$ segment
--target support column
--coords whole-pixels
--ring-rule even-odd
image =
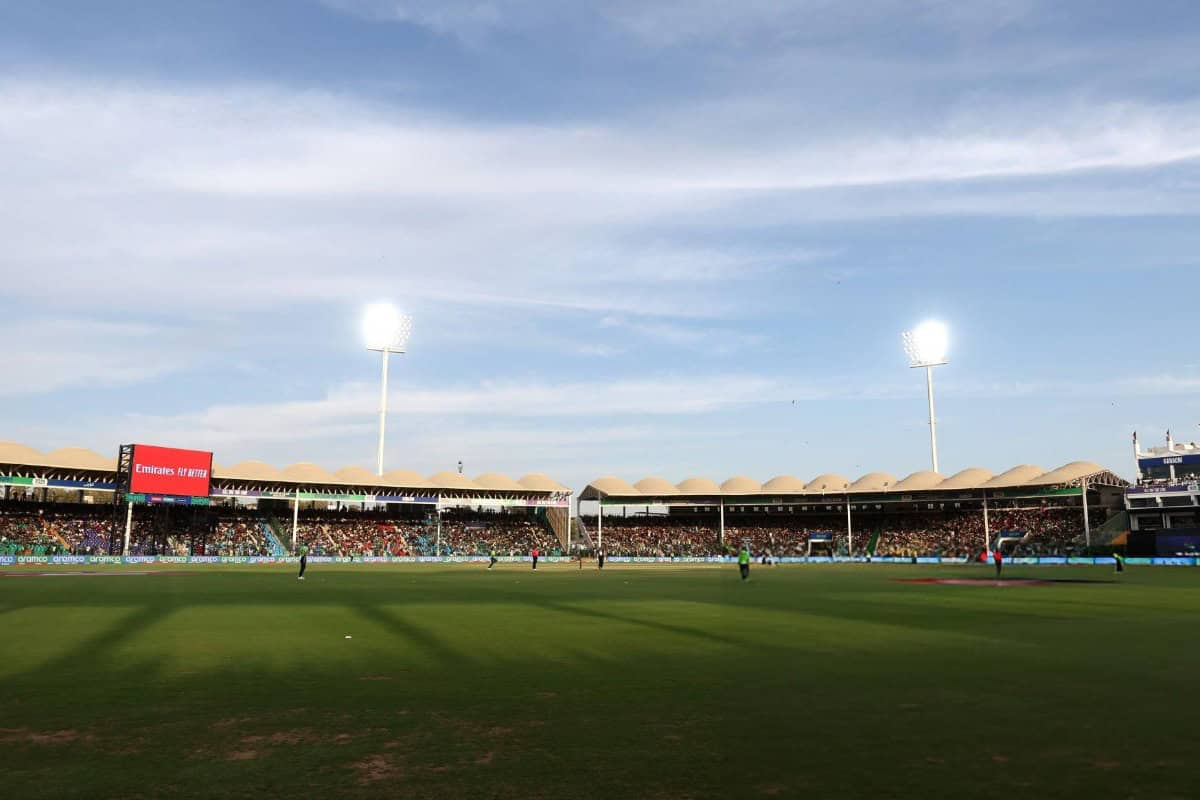
[[[437,520],[436,529],[435,556],[440,557],[442,526],[442,510],[439,503],[436,518]]]
[[[127,508],[126,523],[124,533],[123,546],[122,555],[129,555],[131,535],[133,510],[134,503],[128,501]]]
[[[598,498],[597,533],[597,551],[602,550],[603,546],[603,531],[602,527],[603,509],[602,503]]]
[[[1084,522],[1085,544],[1086,548],[1090,551],[1091,546],[1090,535],[1090,519],[1088,505],[1088,490],[1086,477],[1081,482],[1082,501]]]
[[[848,493],[846,496],[846,519],[848,539],[848,556],[852,558],[853,556],[853,536],[850,499]]]
[[[297,547],[298,541],[298,524],[299,502],[299,488],[297,488],[293,499],[293,516],[291,534],[291,546],[294,554]]]
[[[721,497],[719,508],[719,536],[718,543],[723,549],[725,542],[725,508],[724,499]]]
[[[983,493],[983,515],[984,523],[985,545],[985,552],[988,558],[991,559],[990,534],[989,512],[987,494],[985,490]]]

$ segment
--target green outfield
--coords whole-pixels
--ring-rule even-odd
[[[897,582],[901,578],[990,577],[984,567],[834,566],[754,567],[750,583],[740,583],[735,566],[589,568],[504,566],[315,566],[300,584],[289,567],[104,568],[98,576],[56,567],[8,569],[0,581],[0,739],[4,797],[404,797],[512,798],[945,797],[1194,798],[1200,674],[1200,569],[1142,568],[1117,577],[1105,568],[1009,568],[1006,576],[1097,581],[1029,586],[960,586]]]

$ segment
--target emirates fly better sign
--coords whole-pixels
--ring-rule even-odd
[[[188,450],[138,444],[134,445],[129,492],[137,494],[155,494],[198,497],[208,497],[210,493],[212,462],[212,452]]]

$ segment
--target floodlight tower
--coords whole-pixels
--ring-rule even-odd
[[[933,367],[947,364],[948,334],[946,326],[939,321],[927,321],[922,323],[913,330],[903,333],[904,346],[911,368],[924,368],[926,372],[932,459],[932,470],[938,473],[938,457],[933,387]]]
[[[412,326],[412,318],[399,312],[395,307],[385,302],[368,306],[364,314],[363,325],[364,338],[368,350],[382,352],[382,370],[379,418],[379,437],[377,455],[377,474],[382,477],[384,469],[384,454],[387,405],[388,359],[390,353],[405,353]]]

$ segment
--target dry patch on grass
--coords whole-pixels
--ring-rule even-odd
[[[0,744],[18,744],[23,743],[41,746],[59,746],[80,743],[90,743],[94,741],[94,734],[90,733],[82,734],[72,729],[66,729],[54,731],[39,731],[26,728],[0,728]]]
[[[403,769],[397,764],[394,756],[390,754],[374,754],[350,765],[357,774],[357,781],[361,786],[401,778],[405,775]]]
[[[234,761],[252,760],[257,758],[257,752],[254,750],[241,750],[232,752],[227,756],[227,760]]]
[[[311,729],[300,729],[276,732],[271,734],[243,736],[241,742],[245,745],[252,745],[293,746],[308,742],[320,741],[324,738]]]

